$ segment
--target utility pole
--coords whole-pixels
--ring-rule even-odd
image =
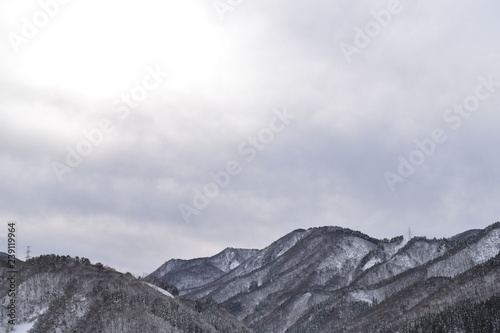
[[[408,227],[408,240],[411,240],[412,236],[412,234],[411,227]]]

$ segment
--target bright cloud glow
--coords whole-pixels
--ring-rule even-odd
[[[26,21],[43,20],[40,4],[63,0],[0,1],[0,221],[17,220],[20,227],[19,248],[30,245],[34,255],[49,253],[80,255],[135,274],[152,271],[167,259],[212,255],[226,246],[260,248],[293,229],[325,225],[350,227],[380,238],[403,234],[410,225],[416,235],[443,237],[472,228],[482,228],[499,219],[500,158],[498,154],[500,86],[498,2],[401,1],[403,7],[384,28],[377,29],[377,19],[390,1],[243,1],[220,17],[209,0],[162,1],[152,0],[71,1],[60,5],[34,36],[26,37]],[[397,174],[401,158],[408,158],[418,147],[437,128],[444,129],[448,137],[391,192],[383,175],[388,171]],[[210,201],[199,197],[198,207],[210,202],[186,223],[178,208],[181,203],[193,205],[193,199],[233,159],[243,167],[218,194],[209,193]],[[479,77],[491,78],[489,98],[482,100],[474,111],[460,115],[461,126],[454,130],[442,115],[475,94]],[[281,131],[267,131],[274,110],[285,108],[296,117]],[[351,44],[350,63],[339,45]],[[13,34],[26,38],[16,48],[12,43]],[[63,169],[61,182],[53,167],[56,161]],[[168,75],[152,78],[151,69]]]

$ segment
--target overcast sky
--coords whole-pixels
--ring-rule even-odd
[[[379,238],[403,235],[410,226],[416,236],[445,237],[500,221],[500,160],[499,156],[500,46],[498,40],[500,4],[495,0],[473,1],[389,0],[245,1],[61,0],[21,1],[7,0],[0,2],[0,220],[4,222],[0,246],[6,250],[5,236],[9,219],[18,222],[18,250],[22,258],[29,244],[33,255],[52,253],[84,257],[136,275],[153,271],[167,259],[212,256],[227,247],[262,248],[294,229],[333,225],[355,229]]]

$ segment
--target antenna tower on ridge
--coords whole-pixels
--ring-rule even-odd
[[[25,259],[27,260],[31,258],[30,253],[31,253],[30,248],[30,246],[27,247],[26,257]]]

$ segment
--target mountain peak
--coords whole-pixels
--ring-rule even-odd
[[[420,294],[411,292],[415,304],[429,296],[431,291],[443,288],[464,273],[498,255],[500,248],[500,223],[479,231],[471,230],[448,239],[428,239],[424,237],[414,237],[406,242],[403,236],[379,240],[361,232],[337,226],[325,226],[294,230],[275,241],[265,248],[250,254],[246,260],[216,277],[211,276],[203,281],[198,281],[198,286],[181,291],[183,297],[190,299],[212,300],[221,304],[232,314],[257,332],[281,332],[294,333],[311,331],[311,324],[318,328],[317,332],[333,332],[346,325],[356,326],[347,332],[374,331],[369,318],[371,308],[383,310],[389,305],[402,318],[398,294],[413,286]],[[218,260],[232,256],[239,251],[226,249],[214,257]],[[359,329],[354,318],[358,316],[365,326]],[[493,291],[491,286],[476,282],[484,290]],[[421,290],[422,286],[428,286],[425,292]],[[496,282],[500,283],[499,273]]]

